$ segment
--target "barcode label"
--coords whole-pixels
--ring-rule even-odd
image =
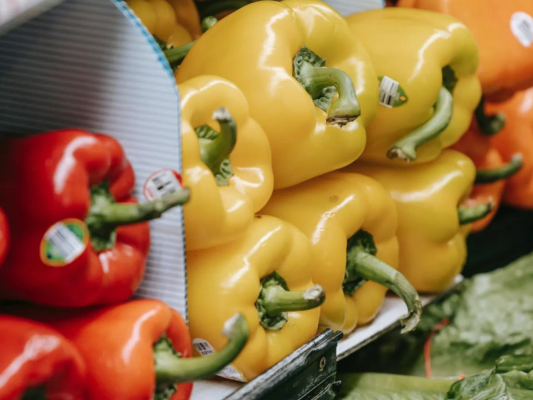
[[[194,339],[193,344],[198,351],[202,356],[205,356],[210,355],[214,353],[214,350],[210,344],[206,341],[202,339]]]
[[[518,40],[524,47],[529,47],[533,42],[533,18],[528,14],[524,12],[517,12],[512,15],[511,20],[511,30],[514,35]]]
[[[384,76],[381,81],[379,89],[379,103],[384,106],[388,108],[393,108],[398,96],[399,83],[393,79],[386,76]]]
[[[83,221],[76,219],[66,219],[55,224],[49,228],[43,236],[41,244],[41,260],[46,264],[52,266],[64,266],[70,263],[83,253],[87,247],[89,235],[86,225]]]
[[[246,378],[244,378],[244,375],[230,364],[217,373],[218,376],[228,379],[241,382],[247,382]],[[202,356],[207,356],[212,354],[215,352],[213,347],[210,344],[210,343],[203,339],[193,339],[193,345]]]
[[[62,222],[56,224],[46,233],[45,237],[57,250],[66,262],[71,262],[84,251],[85,246],[76,235],[67,228]]]
[[[145,197],[150,201],[156,199],[160,199],[181,189],[182,188],[181,181],[181,176],[173,170],[165,169],[156,172],[149,176],[144,186],[143,191]]]

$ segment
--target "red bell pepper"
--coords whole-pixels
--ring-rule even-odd
[[[74,343],[87,365],[87,385],[83,400],[188,400],[192,390],[192,380],[209,378],[235,359],[247,342],[249,331],[248,325],[244,317],[238,314],[225,324],[224,331],[229,340],[225,348],[216,353],[205,357],[182,359],[191,356],[192,349],[190,336],[185,323],[181,316],[163,303],[155,300],[137,300],[117,305],[84,311],[51,309],[30,306],[14,307],[9,310],[50,324]]]
[[[11,229],[11,243],[9,255],[0,271],[0,297],[26,300],[52,306],[73,307],[120,302],[131,297],[142,277],[149,248],[149,226],[144,221],[160,217],[165,210],[188,201],[188,189],[179,190],[163,199],[137,205],[131,195],[135,180],[133,170],[118,142],[109,136],[92,134],[81,130],[63,130],[20,139],[5,140],[0,147],[0,206],[4,207]]]
[[[31,399],[35,398],[53,400],[80,400],[85,384],[85,377],[86,369],[82,358],[74,346],[61,335],[49,327],[36,322],[12,316],[0,315],[0,399],[5,400]]]

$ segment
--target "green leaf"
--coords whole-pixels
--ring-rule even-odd
[[[533,253],[517,260],[504,268],[466,280],[450,295],[426,308],[417,329],[413,334],[403,335],[396,331],[384,336],[372,344],[360,350],[350,358],[350,365],[345,368],[351,372],[373,372],[396,373],[425,376],[423,346],[433,328],[445,318],[450,318],[450,323],[436,334],[431,343],[431,363],[433,376],[438,377],[460,376],[460,374],[473,375],[492,368],[497,359],[505,355],[524,355],[533,354],[533,297],[530,292],[533,285]]]
[[[496,365],[491,369],[455,382],[448,379],[435,379],[397,375],[367,373],[345,375],[340,377],[343,384],[338,400],[494,400],[524,400],[533,398],[533,375],[531,367],[533,363],[533,355],[528,356],[506,356],[496,361]]]
[[[503,357],[496,361],[496,365],[493,369],[464,379],[453,384],[448,393],[446,399],[451,400],[523,400],[533,398],[533,376],[531,368],[533,364],[533,355],[516,357],[512,356]]]
[[[341,390],[337,400],[443,400],[453,381],[446,379],[431,379],[398,375],[380,374],[367,373],[365,374],[357,374],[341,375],[340,379],[342,383]]]

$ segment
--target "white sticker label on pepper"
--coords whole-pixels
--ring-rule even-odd
[[[88,244],[89,238],[89,232],[84,222],[80,220],[72,218],[61,221],[53,225],[45,233],[41,242],[40,251],[41,260],[44,264],[55,267],[61,267],[71,263],[84,252]]]
[[[148,201],[160,199],[181,189],[182,185],[181,175],[177,172],[169,169],[165,169],[156,172],[149,176],[144,185],[143,190],[143,194]]]
[[[228,379],[241,382],[247,382],[246,378],[244,378],[244,375],[230,364],[217,373],[218,376]],[[207,356],[212,354],[216,351],[214,349],[210,344],[210,343],[203,339],[193,339],[193,345],[202,356]]]
[[[383,76],[379,89],[379,103],[384,106],[388,108],[393,108],[398,95],[399,83],[393,79],[387,76]]]
[[[512,15],[510,24],[512,33],[524,47],[529,47],[533,42],[533,18],[528,14],[524,12],[517,12]]]

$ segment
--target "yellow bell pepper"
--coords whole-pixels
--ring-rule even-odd
[[[492,207],[491,203],[469,207],[462,205],[469,195],[475,179],[476,171],[473,162],[466,156],[453,150],[446,150],[433,162],[400,169],[392,167],[352,164],[346,170],[366,175],[380,182],[389,192],[396,203],[399,221],[398,228],[398,237],[400,245],[400,270],[419,292],[440,292],[449,287],[460,272],[466,260],[466,238],[471,228],[471,222],[482,218],[489,213]]]
[[[324,300],[324,289],[312,283],[310,267],[313,263],[310,246],[306,237],[293,226],[273,217],[257,215],[251,227],[245,236],[227,245],[205,250],[187,253],[188,277],[189,325],[193,341],[204,340],[216,350],[222,349],[227,341],[221,331],[227,319],[237,313],[243,313],[250,327],[250,336],[246,346],[232,365],[235,375],[245,381],[252,379],[288,355],[313,337],[317,331],[320,311],[318,307]]]
[[[198,12],[192,0],[127,0],[127,3],[150,33],[166,43],[170,46],[180,46],[188,43],[197,38],[201,35],[202,31]]]
[[[351,15],[347,18],[350,28],[367,49],[381,82],[380,100],[387,105],[380,106],[376,117],[367,128],[367,146],[361,159],[370,162],[387,164],[397,158],[409,161],[425,162],[436,158],[442,150],[456,143],[469,127],[472,115],[481,98],[481,87],[476,74],[479,58],[477,45],[472,34],[462,23],[447,15],[418,10],[401,8],[389,8]],[[387,78],[391,78],[399,84],[396,91]]]
[[[394,202],[382,186],[375,181],[362,175],[334,172],[313,179],[297,186],[275,192],[262,213],[275,216],[293,224],[305,234],[312,244],[313,262],[310,266],[314,282],[321,285],[326,292],[326,300],[321,309],[320,322],[321,326],[348,333],[358,325],[369,322],[379,310],[388,287],[402,297],[408,306],[409,315],[401,321],[407,331],[415,327],[420,317],[421,305],[418,295],[405,278],[395,269],[398,265],[398,242],[396,237],[397,217]]]
[[[183,83],[179,88],[181,97],[183,178],[185,186],[190,189],[191,199],[184,209],[186,244],[188,251],[219,245],[233,240],[247,229],[253,220],[254,212],[259,211],[269,199],[273,189],[273,178],[271,164],[271,155],[268,140],[260,126],[250,117],[246,99],[240,90],[233,84],[221,78],[209,76],[202,76]],[[216,129],[220,124],[220,134]],[[222,105],[227,109],[220,109]]]
[[[249,102],[251,115],[263,127],[272,147],[275,189],[285,188],[347,165],[357,159],[364,149],[366,138],[365,128],[377,110],[378,82],[367,53],[350,31],[345,20],[324,3],[311,0],[288,0],[283,2],[261,1],[247,5],[226,17],[198,39],[176,73],[177,84],[200,74],[214,74],[234,82],[245,94]]]

